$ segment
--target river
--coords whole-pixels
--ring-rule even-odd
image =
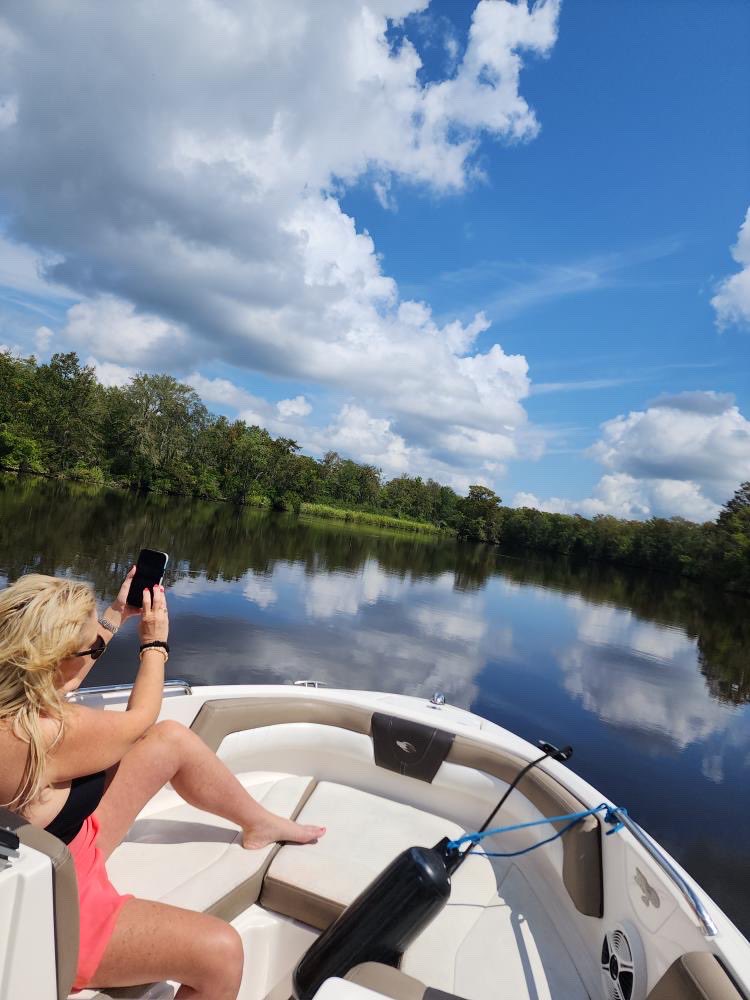
[[[441,689],[449,702],[471,710],[528,738],[575,746],[571,766],[636,818],[698,879],[746,934],[750,935],[750,600],[684,582],[592,564],[509,559],[493,548],[358,528],[220,504],[110,490],[9,475],[0,477],[0,586],[29,570],[91,580],[101,600],[110,598],[142,545],[170,552],[168,576],[172,651],[168,673],[195,683],[285,683],[310,677],[337,687],[366,688],[425,696]],[[137,632],[132,625],[119,636],[88,677],[91,684],[132,681],[137,661]]]

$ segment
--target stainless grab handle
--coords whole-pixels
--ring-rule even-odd
[[[132,690],[134,684],[130,683],[128,684],[116,684],[96,686],[81,688],[69,694],[68,701],[75,701],[90,694],[98,695],[128,691]],[[192,688],[189,682],[179,679],[171,679],[164,682],[163,690],[167,692],[179,691],[186,695],[192,695]]]
[[[707,937],[712,937],[718,935],[718,928],[703,903],[689,884],[657,845],[641,827],[625,813],[617,809],[612,809],[611,817],[624,826],[644,848],[677,887],[685,898],[697,917]]]

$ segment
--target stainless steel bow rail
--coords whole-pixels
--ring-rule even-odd
[[[678,888],[697,917],[707,938],[718,935],[718,929],[713,919],[703,903],[690,885],[669,859],[643,829],[621,809],[613,809],[611,814],[612,818],[625,827]]]
[[[131,691],[133,687],[133,683],[84,687],[68,694],[68,700],[74,702],[85,699],[89,695],[99,695],[114,694]],[[192,688],[189,682],[181,679],[166,680],[163,687],[165,696],[176,695],[192,695]]]

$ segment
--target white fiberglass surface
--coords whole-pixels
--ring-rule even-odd
[[[52,896],[51,867],[49,858],[22,845],[19,858],[12,859],[10,866],[0,871],[0,997],[9,999],[27,997],[36,1000],[55,1000],[57,994]]]
[[[687,907],[664,876],[625,833],[604,838],[605,919],[585,918],[575,911],[561,885],[561,848],[559,842],[520,861],[517,866],[532,894],[539,900],[559,931],[557,938],[592,996],[599,988],[599,958],[604,932],[627,920],[643,942],[650,988],[673,960],[683,953],[708,947]],[[288,773],[311,774],[319,780],[334,781],[450,818],[465,828],[476,828],[507,785],[472,769],[443,763],[432,785],[375,767],[369,737],[330,726],[294,723],[233,734],[224,741],[220,753],[235,771],[281,769]],[[715,907],[722,931],[714,945],[740,981],[748,979],[747,944]],[[234,693],[231,687],[197,691],[192,698],[165,701],[164,714],[189,722],[206,696],[227,697]],[[513,793],[503,811],[503,821],[510,823],[538,817],[538,813],[520,793]],[[482,729],[483,739],[518,753],[529,745],[495,726]],[[341,692],[303,692],[307,696],[377,706],[378,694]],[[600,794],[567,769],[551,766],[563,775],[567,786],[585,801],[602,801]],[[404,698],[390,705],[393,711],[421,719],[426,703]],[[634,879],[643,877],[660,896],[660,908],[646,907]],[[289,688],[233,689],[246,697],[252,694],[294,697],[302,693]],[[547,953],[548,932],[540,932],[527,945]],[[505,850],[521,846],[523,834],[505,842]],[[480,932],[497,918],[495,913],[476,926]],[[475,943],[470,935],[465,943],[469,955]],[[525,915],[522,922],[533,931],[531,918]],[[509,917],[511,928],[521,926],[513,915]],[[537,956],[544,968],[543,954]]]

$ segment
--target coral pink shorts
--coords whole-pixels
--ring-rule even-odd
[[[98,967],[112,934],[117,917],[124,903],[133,896],[119,894],[108,879],[102,852],[95,846],[100,827],[95,815],[91,815],[85,821],[81,829],[68,846],[73,858],[77,877],[79,900],[80,938],[78,961],[74,990],[80,990],[86,987]]]

